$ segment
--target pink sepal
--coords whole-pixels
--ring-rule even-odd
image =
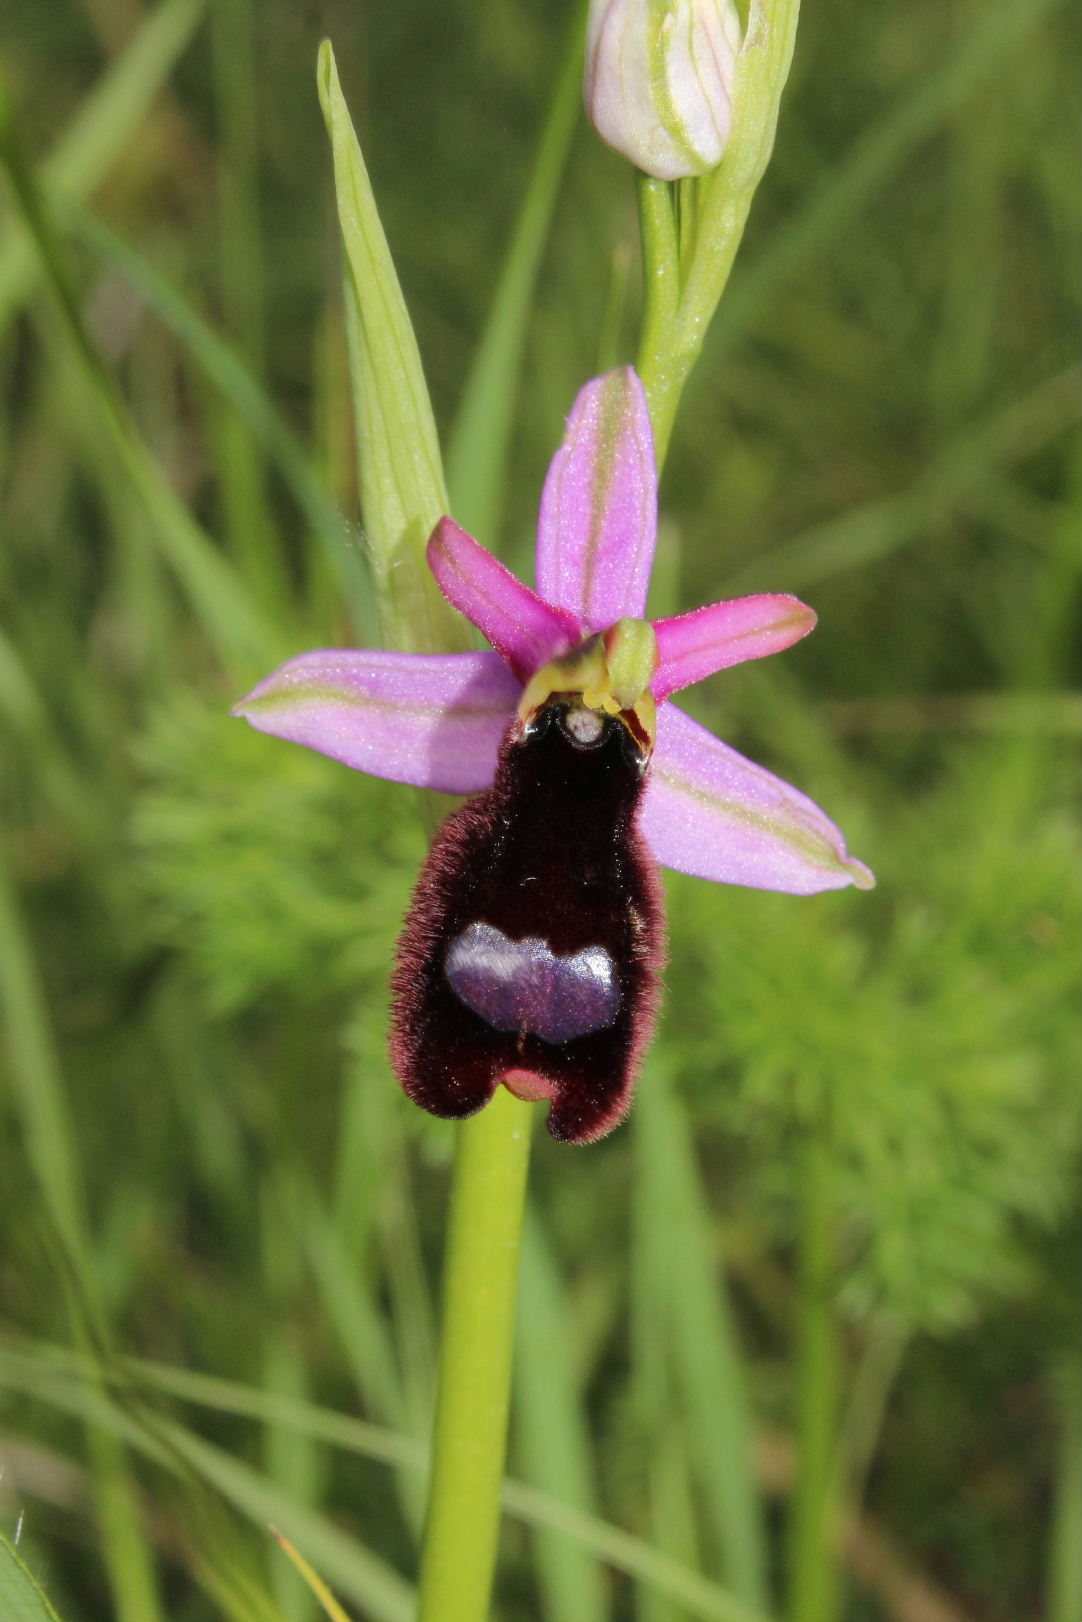
[[[524,684],[535,671],[579,641],[579,625],[572,615],[547,603],[517,579],[509,569],[448,516],[439,520],[427,545],[427,559],[443,595],[480,630]]]
[[[540,505],[537,548],[537,584],[541,597],[574,615],[585,631],[604,630],[623,616],[643,618],[656,537],[657,515],[657,474],[653,439],[645,392],[637,375],[631,367],[609,373],[586,384],[575,399],[562,443],[549,468]]]
[[[791,594],[762,594],[714,603],[678,616],[653,622],[658,646],[659,663],[651,687],[659,702],[674,692],[698,682],[724,668],[785,650],[815,627],[817,614]]]
[[[488,651],[445,655],[420,655],[381,651],[323,650],[297,656],[265,680],[232,710],[258,730],[311,747],[350,767],[390,780],[461,794],[475,793],[491,785],[499,743],[515,711],[522,688],[497,654]]]
[[[665,866],[716,881],[804,895],[851,885],[869,889],[876,881],[867,867],[848,854],[842,832],[802,793],[729,747],[670,702],[658,711],[658,739],[640,812],[640,826],[656,859]]]

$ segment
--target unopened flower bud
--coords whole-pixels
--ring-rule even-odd
[[[586,112],[601,138],[648,174],[668,181],[702,174],[719,164],[730,131],[732,86],[741,30],[732,0],[590,0],[585,79]]]

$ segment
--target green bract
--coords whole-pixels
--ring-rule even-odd
[[[344,296],[356,425],[360,492],[368,549],[379,598],[385,645],[408,651],[464,649],[471,643],[462,621],[445,605],[425,565],[424,547],[436,522],[449,507],[435,425],[417,345],[338,76],[331,43],[322,42],[317,71],[320,98],[334,156],[335,186],[345,257]]]

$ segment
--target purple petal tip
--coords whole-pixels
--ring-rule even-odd
[[[548,603],[519,581],[510,570],[450,518],[445,516],[438,521],[427,544],[426,557],[440,590],[449,602],[478,627],[523,683],[535,670],[577,642],[580,630],[574,616]]]

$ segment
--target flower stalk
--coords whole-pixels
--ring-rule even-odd
[[[639,182],[645,306],[637,369],[647,391],[659,466],[663,464],[680,397],[729,277],[753,198],[772,152],[781,97],[789,73],[800,0],[751,0],[747,30],[737,60],[733,91],[731,131],[719,166],[700,178],[670,184],[643,176]],[[672,266],[674,240],[679,243],[676,277]]]
[[[519,1256],[530,1141],[531,1107],[500,1087],[488,1107],[459,1126],[444,1275],[443,1318],[437,1408],[421,1570],[418,1622],[482,1622],[487,1615],[497,1548],[500,1497],[509,1404]]]

